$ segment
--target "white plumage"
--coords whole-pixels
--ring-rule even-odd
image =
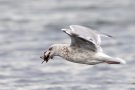
[[[49,62],[47,61],[55,56],[59,56],[67,60],[72,62],[84,64],[93,65],[101,63],[114,64],[123,64],[127,63],[123,60],[119,58],[114,58],[105,54],[102,49],[100,45],[101,44],[101,40],[100,36],[105,36],[110,37],[112,36],[99,32],[98,32],[89,28],[83,26],[77,25],[72,25],[71,24],[70,29],[62,29],[62,31],[63,31],[70,36],[71,40],[71,44],[55,44],[49,47],[49,48],[44,54],[41,58],[45,60],[43,61]]]

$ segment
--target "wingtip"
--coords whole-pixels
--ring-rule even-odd
[[[70,25],[68,26],[72,29],[71,30],[73,30],[73,28],[77,26],[78,27],[82,26],[81,27],[83,26],[79,25]]]
[[[66,29],[61,29],[61,31],[66,32]]]
[[[60,30],[66,33],[69,34],[69,30],[67,29],[62,29]]]
[[[60,30],[65,32],[66,30],[67,29],[62,29]]]
[[[76,25],[69,25],[70,28],[74,26],[78,26]]]
[[[110,35],[107,34],[108,37],[113,38],[113,37],[114,36]]]
[[[103,36],[111,38],[115,38],[113,36],[105,33],[101,33],[100,31],[100,35]]]
[[[69,25],[70,30],[71,29],[75,26],[80,26],[78,25]],[[66,31],[68,29],[63,28],[65,29],[61,29],[62,31]]]
[[[69,35],[71,35],[70,29],[61,29],[62,31]]]
[[[77,25],[75,25],[69,25],[69,27],[72,31],[74,27],[75,26]]]

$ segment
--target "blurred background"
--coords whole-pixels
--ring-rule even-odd
[[[135,0],[0,0],[0,90],[135,90],[135,67],[134,69],[135,62],[134,58],[135,58]],[[77,24],[86,26],[101,32],[107,33],[113,36],[115,38],[103,38],[102,46],[106,53],[112,56],[116,57],[120,57],[126,60],[127,64],[125,65],[113,65],[101,64],[93,66],[79,64],[68,62],[61,58],[57,57],[53,60],[51,60],[47,63],[41,64],[42,60],[39,58],[43,53],[51,44],[58,43],[65,43],[70,42],[70,38],[59,29],[67,27],[73,24]]]

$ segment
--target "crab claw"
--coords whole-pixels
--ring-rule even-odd
[[[43,59],[43,62],[42,63],[46,62],[46,64],[49,60],[50,56],[50,52],[46,52],[48,51],[44,52],[44,55],[39,58]]]

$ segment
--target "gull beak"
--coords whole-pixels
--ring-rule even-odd
[[[44,55],[39,58],[43,59],[43,62],[42,63],[46,62],[47,63],[51,57],[50,56],[50,51],[48,51],[44,52]]]

